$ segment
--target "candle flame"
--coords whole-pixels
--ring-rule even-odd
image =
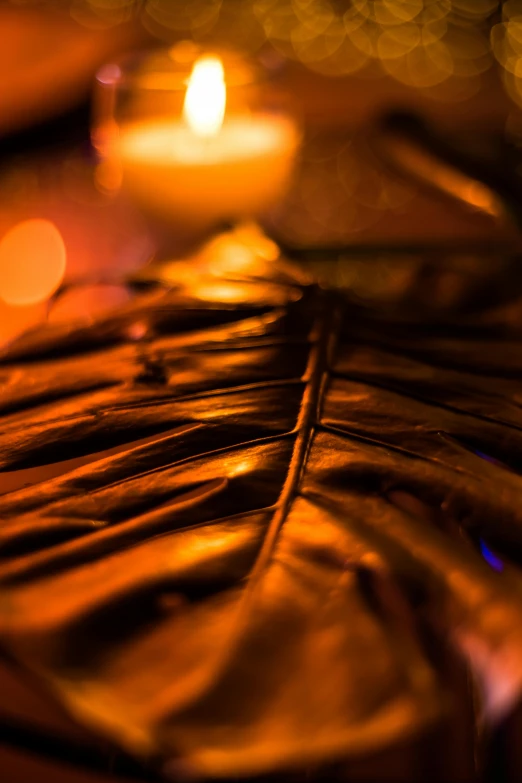
[[[205,56],[198,59],[194,65],[189,81],[184,103],[183,114],[185,120],[194,133],[202,137],[210,137],[216,135],[222,126],[226,103],[226,87],[222,62],[217,56]]]

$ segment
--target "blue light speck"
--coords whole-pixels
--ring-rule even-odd
[[[484,558],[492,568],[499,572],[503,570],[504,566],[503,562],[488,548],[482,539],[480,539],[480,547],[482,554]]]

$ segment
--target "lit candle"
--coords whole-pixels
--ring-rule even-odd
[[[144,211],[168,225],[185,227],[189,229],[208,227],[224,221],[257,216],[277,202],[288,182],[298,141],[298,132],[291,118],[265,113],[226,114],[226,88],[223,66],[218,57],[205,56],[195,62],[188,84],[181,118],[147,120],[123,127],[120,132],[117,153],[120,161],[123,187]]]

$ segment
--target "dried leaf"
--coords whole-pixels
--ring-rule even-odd
[[[215,269],[208,257],[180,267],[176,288],[136,303],[89,326],[51,328],[24,337],[3,354],[0,451],[2,470],[36,466],[127,444],[120,452],[0,497],[0,640],[5,650],[42,678],[71,713],[140,757],[152,758],[169,777],[244,778],[295,771],[386,780],[473,779],[473,697],[465,683],[469,672],[480,690],[483,717],[493,725],[516,707],[522,684],[522,588],[516,564],[522,551],[521,415],[516,380],[520,374],[520,335],[502,339],[479,324],[412,324],[399,317],[374,317],[335,292],[316,287],[286,264],[261,262],[255,255],[239,269],[222,251]],[[492,549],[496,571],[481,557],[480,546]],[[176,283],[176,264],[168,265],[169,283]],[[419,752],[436,740],[436,753]]]

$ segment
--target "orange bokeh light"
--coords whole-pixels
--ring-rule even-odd
[[[55,292],[63,279],[66,266],[66,249],[60,232],[52,222],[44,219],[33,219],[19,222],[7,232],[0,242],[0,299],[11,305],[29,305],[44,301]]]

